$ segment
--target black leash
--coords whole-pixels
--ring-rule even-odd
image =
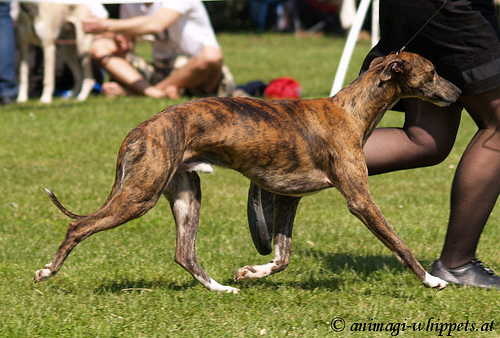
[[[445,0],[443,3],[434,13],[422,26],[409,40],[396,54],[397,55],[404,51],[407,45],[418,35],[441,10],[446,5],[447,1]]]

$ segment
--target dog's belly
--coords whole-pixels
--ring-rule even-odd
[[[272,166],[264,167],[255,165],[251,165],[250,161],[244,162],[244,165],[235,166],[219,161],[216,163],[213,161],[189,161],[185,162],[180,166],[179,170],[186,171],[191,171],[212,172],[212,164],[235,170],[239,172],[251,180],[269,191],[283,195],[298,196],[308,195],[333,186],[332,183],[322,171],[316,169],[307,171],[307,170],[288,171]]]
[[[298,196],[303,196],[315,193],[321,190],[332,187],[329,181],[321,174],[313,172],[301,175],[285,175],[279,174],[275,175],[272,173],[265,173],[264,177],[248,177],[253,181],[267,190],[281,195]]]

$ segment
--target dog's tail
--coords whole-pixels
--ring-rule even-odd
[[[67,216],[73,219],[79,219],[85,216],[75,214],[66,209],[60,202],[54,194],[49,189],[45,188],[45,190],[51,200],[61,212],[62,212]]]

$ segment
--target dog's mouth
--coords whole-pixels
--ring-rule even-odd
[[[403,96],[408,98],[412,97],[413,98],[417,98],[427,102],[431,103],[440,107],[445,107],[450,105],[455,102],[456,102],[460,95],[461,91],[459,90],[460,91],[454,93],[450,93],[450,95],[444,96],[434,93],[431,95],[415,95]]]
[[[457,101],[460,96],[462,92],[458,87],[454,86],[453,87],[446,91],[434,92],[433,91],[431,95],[424,95],[424,100],[434,104],[438,106],[443,107],[447,106]]]
[[[462,91],[460,89],[456,88],[456,90],[453,90],[450,94],[446,96],[435,94],[434,93],[433,98],[438,106],[447,106],[457,101],[460,96]]]
[[[423,100],[434,104],[440,107],[444,107],[448,106],[453,103],[458,99],[459,95],[455,96],[457,97],[449,98],[445,98],[441,96],[437,95],[433,95],[432,97],[426,97],[422,98]]]
[[[437,106],[441,107],[445,107],[448,106],[454,102],[444,101],[428,100],[427,101],[431,103],[432,103]]]

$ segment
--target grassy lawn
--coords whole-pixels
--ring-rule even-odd
[[[71,211],[84,214],[96,210],[106,198],[112,185],[117,151],[124,137],[131,128],[171,104],[183,102],[131,97],[111,100],[93,96],[83,104],[57,99],[50,105],[41,105],[36,101],[1,108],[0,146],[0,337],[52,336],[90,337],[221,336],[386,336],[404,335],[411,337],[448,335],[449,331],[455,337],[498,337],[500,292],[452,287],[439,292],[424,287],[349,211],[337,190],[327,190],[303,199],[296,218],[291,264],[285,271],[262,280],[237,285],[242,291],[236,295],[210,293],[174,262],[175,228],[167,202],[163,199],[148,214],[117,229],[94,235],[76,247],[57,276],[43,283],[33,284],[33,273],[52,258],[65,233],[69,220],[54,207],[42,190],[49,187]],[[476,128],[465,113],[456,144],[448,159],[436,167],[387,174],[369,178],[373,195],[388,219],[426,268],[439,256],[445,234],[449,207],[449,193],[455,166]],[[313,37],[299,39],[291,35],[220,34],[219,40],[238,84],[260,79],[267,81],[280,76],[292,76],[301,83],[305,98],[328,96],[345,40],[337,37]],[[223,284],[234,285],[232,278],[238,268],[249,264],[266,263],[272,256],[262,257],[253,248],[246,222],[246,197],[249,181],[237,173],[217,168],[213,174],[202,174],[203,205],[197,247],[199,261],[211,276]],[[495,270],[500,271],[500,256],[495,248],[500,241],[498,207],[491,216],[478,249],[479,257]],[[361,42],[356,49],[347,81],[353,80],[370,45]],[[400,126],[403,114],[388,112],[380,124],[386,126]],[[342,318],[346,326],[342,332],[334,332],[330,324],[335,317]],[[372,332],[375,327],[383,327],[384,332]],[[338,318],[333,326],[342,325]]]

